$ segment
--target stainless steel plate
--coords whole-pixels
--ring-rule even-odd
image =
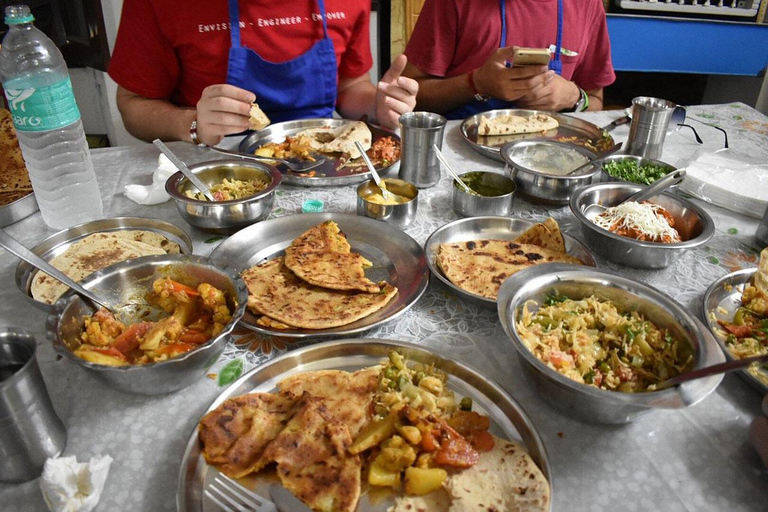
[[[48,262],[62,253],[74,243],[79,240],[94,233],[127,230],[138,230],[151,231],[159,234],[179,245],[182,254],[192,254],[192,243],[186,232],[172,223],[160,220],[138,217],[118,217],[98,220],[85,223],[57,232],[44,240],[31,249],[31,251]],[[52,311],[51,306],[32,298],[31,285],[37,269],[22,261],[17,267],[15,275],[16,285],[30,303],[39,309],[48,312]]]
[[[0,228],[8,226],[38,211],[38,206],[33,192],[23,197],[0,207]]]
[[[702,317],[724,352],[728,360],[734,360],[725,343],[726,333],[716,321],[721,320],[731,322],[737,309],[742,306],[741,297],[746,284],[751,281],[757,269],[744,269],[726,275],[714,282],[707,290],[704,297]],[[758,368],[739,371],[739,375],[762,394],[768,393],[768,371]]]
[[[431,234],[425,244],[425,252],[428,266],[433,275],[459,295],[480,305],[496,307],[497,301],[464,290],[453,283],[444,275],[437,265],[437,256],[440,244],[448,243],[487,239],[513,240],[537,222],[518,218],[502,217],[473,217],[455,221],[441,227]],[[567,253],[579,259],[587,265],[595,267],[596,261],[591,251],[580,242],[570,235],[563,233]]]
[[[471,116],[465,119],[461,126],[461,132],[464,138],[474,150],[483,155],[501,161],[500,149],[505,143],[517,140],[533,138],[545,138],[557,141],[567,142],[585,147],[593,152],[606,150],[614,144],[613,138],[609,133],[598,126],[578,118],[559,113],[534,110],[508,109],[500,109],[485,112]],[[479,136],[477,130],[481,116],[492,118],[504,115],[514,115],[529,117],[538,114],[544,114],[555,118],[560,124],[557,129],[550,130],[543,134],[539,132],[527,134],[492,136]]]
[[[318,344],[295,350],[251,371],[230,386],[212,403],[207,412],[213,410],[229,398],[252,392],[274,392],[278,382],[296,373],[334,369],[352,371],[377,364],[392,350],[398,350],[411,361],[432,364],[448,374],[447,386],[460,396],[467,396],[473,398],[473,409],[490,417],[491,432],[500,437],[522,443],[549,482],[552,491],[551,470],[543,443],[526,414],[517,402],[499,386],[485,378],[477,370],[458,362],[443,358],[429,350],[414,344],[397,341],[370,339],[352,339]],[[195,424],[182,459],[177,491],[177,507],[180,512],[216,511],[220,510],[203,496],[204,489],[219,472],[207,464],[201,454]],[[393,497],[377,492],[374,498],[364,490],[356,510],[363,511],[384,512],[393,502]],[[270,477],[258,478],[251,476],[239,481],[263,496],[269,496],[266,487]]]
[[[386,306],[370,315],[350,324],[333,328],[314,330],[305,329],[279,330],[268,329],[255,324],[259,316],[247,311],[240,324],[261,333],[285,337],[302,338],[358,333],[373,328],[402,314],[416,302],[426,290],[429,280],[429,272],[423,251],[419,244],[404,232],[386,223],[360,216],[326,213],[296,215],[267,220],[243,229],[220,244],[211,254],[211,258],[222,267],[229,267],[239,273],[257,264],[281,256],[294,239],[312,227],[329,220],[335,221],[346,235],[353,251],[361,254],[374,264],[366,273],[367,277],[375,282],[383,280],[398,288],[398,293]]]
[[[283,174],[283,183],[302,186],[341,186],[363,182],[369,179],[370,174],[361,158],[352,163],[348,162],[342,166],[342,160],[329,155],[326,162],[308,173],[288,171],[284,166],[277,166]],[[252,133],[243,139],[239,146],[239,150],[246,153],[253,154],[257,148],[272,142],[282,143],[287,136],[292,136],[303,130],[313,128],[329,127],[338,128],[353,121],[342,119],[303,119],[274,124],[262,130]],[[384,137],[391,136],[400,144],[400,139],[398,135],[383,128],[369,124],[372,134],[372,143]],[[399,160],[386,166],[376,166],[377,172],[384,173],[399,164]]]

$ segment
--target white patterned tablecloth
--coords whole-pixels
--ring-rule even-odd
[[[761,396],[736,375],[727,375],[718,389],[698,405],[684,410],[653,412],[626,426],[601,426],[574,421],[551,407],[522,373],[521,363],[502,332],[495,310],[481,308],[458,298],[434,278],[421,301],[398,319],[365,333],[364,337],[412,341],[472,365],[505,388],[525,409],[546,445],[553,474],[553,511],[714,510],[755,511],[768,509],[768,474],[747,441],[748,424],[759,411]],[[41,368],[56,410],[66,425],[69,439],[64,455],[76,455],[81,462],[100,452],[115,459],[98,510],[173,510],[182,452],[200,417],[223,388],[222,368],[247,370],[301,345],[240,330],[207,378],[180,392],[158,397],[136,396],[108,389],[66,360],[57,358],[43,331],[46,314],[29,306],[13,282],[17,260],[8,253],[0,253],[0,325],[25,328],[37,335]],[[716,279],[734,269],[756,265],[758,248],[754,235],[759,221],[706,204],[716,224],[716,235],[706,247],[690,251],[669,268],[655,272],[630,269],[599,259],[599,265],[658,287],[698,313],[705,289]],[[164,219],[184,228],[193,239],[196,254],[209,255],[221,239],[185,225],[172,202],[140,207],[121,194],[126,184],[149,184],[158,160],[156,147],[148,145],[136,148],[110,148],[92,152],[107,216],[133,215]],[[723,147],[723,134],[703,123],[714,124],[727,130],[731,147],[768,159],[768,118],[742,103],[689,107],[688,118],[704,140],[704,148],[713,151]],[[281,186],[272,217],[300,214],[302,203],[309,198],[323,200],[326,211],[355,214],[355,186],[318,189]],[[420,191],[418,218],[406,231],[422,245],[435,229],[458,218],[451,208],[450,179],[444,175],[438,186]],[[458,170],[503,170],[503,164],[475,153],[461,136],[459,122],[448,123],[443,149]],[[25,511],[46,510],[36,481],[18,485],[0,484],[0,510]],[[564,231],[581,240],[580,230],[567,207],[551,209],[516,199],[514,216],[537,220],[555,216]],[[691,130],[683,129],[668,136],[662,159],[677,165],[701,150]],[[51,234],[38,213],[5,229],[30,248]],[[207,151],[182,142],[169,145],[188,163],[218,158]],[[611,111],[579,114],[584,119],[603,126],[623,113]],[[612,131],[615,140],[626,140],[628,124]]]

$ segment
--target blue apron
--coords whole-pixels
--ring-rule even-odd
[[[443,114],[448,119],[464,119],[475,114],[491,110],[514,108],[515,106],[514,102],[493,98],[487,101],[482,101],[474,100],[455,109]],[[558,74],[562,73],[561,51],[562,27],[562,0],[558,0],[558,19],[556,39],[556,46],[554,58],[549,62],[549,68],[553,70]],[[501,24],[501,31],[500,48],[506,47],[506,11],[505,0],[500,0]],[[509,61],[506,66],[510,66]]]
[[[324,0],[317,0],[322,18],[324,37],[303,54],[293,59],[280,63],[274,63],[264,60],[253,50],[241,45],[238,0],[228,0],[231,41],[228,64],[227,83],[250,91],[257,95],[257,103],[268,115],[273,122],[279,122],[302,118],[332,118],[337,94],[337,63],[333,43],[328,34]]]

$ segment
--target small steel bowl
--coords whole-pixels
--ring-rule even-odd
[[[137,258],[113,265],[90,275],[80,282],[84,287],[97,293],[111,304],[130,305],[119,310],[129,324],[148,318],[158,318],[156,310],[148,306],[145,298],[156,278],[169,277],[182,283],[194,287],[204,282],[224,291],[232,317],[219,334],[194,350],[165,361],[138,365],[115,367],[88,362],[73,354],[81,342],[80,337],[84,324],[84,317],[93,314],[96,310],[92,304],[70,290],[55,303],[46,323],[47,336],[57,352],[107,385],[126,392],[144,395],[152,395],[168,393],[184,388],[204,377],[209,367],[216,362],[228,342],[230,333],[244,313],[248,295],[246,286],[242,279],[231,270],[221,270],[204,257],[188,255],[157,255]],[[165,317],[168,313],[160,313],[158,317]]]
[[[639,166],[652,164],[666,168],[666,174],[675,171],[677,168],[662,161],[634,155],[622,154],[615,154],[595,161],[596,164],[600,166],[600,181],[605,182],[616,182],[629,183],[647,186],[646,184],[632,182],[610,175],[605,169],[605,165],[614,162],[636,161]],[[670,190],[676,190],[679,186],[679,184],[670,187]]]
[[[608,207],[616,205],[631,195],[643,189],[644,185],[638,185],[622,182],[593,183],[580,189],[571,197],[570,207],[574,215],[580,222],[583,234],[588,246],[599,254],[614,262],[635,268],[658,269],[667,267],[679,258],[685,251],[703,245],[711,239],[714,233],[714,221],[704,210],[693,203],[674,194],[665,193],[652,198],[650,202],[660,205],[670,213],[675,221],[675,227],[684,241],[677,243],[645,242],[616,234],[597,226],[592,219],[601,211],[588,206],[596,204]]]
[[[544,264],[522,270],[506,280],[501,286],[498,303],[498,313],[502,326],[523,362],[523,366],[536,385],[540,396],[569,415],[583,421],[614,424],[630,422],[639,416],[655,409],[676,409],[691,406],[702,400],[717,387],[723,378],[722,374],[687,382],[679,386],[653,392],[631,393],[604,390],[571,380],[537,358],[522,341],[516,326],[526,302],[533,300],[540,304],[555,292],[577,300],[594,295],[602,299],[613,301],[621,312],[637,311],[647,319],[677,338],[689,342],[694,354],[693,370],[724,362],[725,358],[715,339],[703,324],[674,299],[652,287],[608,271],[564,264]]]
[[[580,155],[588,160],[579,159],[569,165],[568,170],[574,169],[578,164],[595,159],[595,154],[587,149],[577,145],[545,139],[528,139],[510,142],[501,147],[500,154],[506,165],[506,170],[514,180],[520,192],[537,202],[555,205],[563,205],[567,204],[573,192],[578,188],[596,180],[600,172],[600,168],[596,165],[588,166],[574,175],[569,176],[550,173],[545,171],[539,171],[521,164],[522,156],[534,151],[567,152],[566,154]],[[556,162],[563,164],[567,162]]]
[[[370,196],[382,193],[373,180],[362,183],[357,189],[357,214],[386,222],[400,228],[405,228],[415,219],[418,205],[418,188],[413,184],[404,180],[393,178],[382,179],[388,190],[396,194],[411,199],[403,204],[391,205],[383,205],[375,203],[369,200]]]
[[[491,216],[508,216],[512,214],[513,208],[514,195],[516,188],[515,182],[510,178],[501,174],[481,171],[463,173],[459,176],[469,185],[495,188],[504,193],[496,196],[482,195],[478,193],[467,193],[457,181],[453,180],[452,202],[453,210],[458,214],[464,217]]]
[[[274,202],[275,190],[281,182],[282,174],[274,167],[260,162],[233,159],[205,162],[189,166],[190,170],[194,173],[207,185],[211,187],[222,182],[224,178],[241,180],[268,179],[270,184],[263,190],[253,196],[229,201],[213,202],[194,199],[184,195],[186,191],[198,192],[197,188],[180,172],[173,174],[166,182],[165,188],[169,195],[176,201],[177,209],[184,220],[191,225],[205,230],[224,234],[228,234],[267,218],[272,210]]]

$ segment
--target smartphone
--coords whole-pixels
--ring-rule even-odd
[[[550,54],[548,49],[544,48],[524,48],[522,47],[517,49],[514,53],[512,61],[513,66],[547,65],[550,61]]]

